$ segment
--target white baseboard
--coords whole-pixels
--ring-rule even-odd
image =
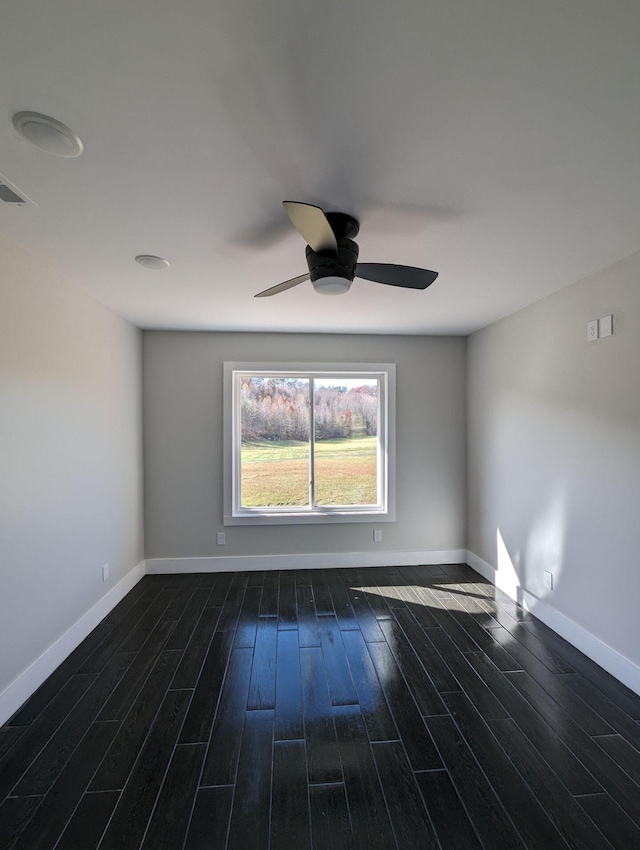
[[[442,563],[461,564],[466,563],[466,549],[461,549],[447,550],[397,551],[333,553],[241,556],[221,556],[186,558],[154,558],[145,560],[146,574],[203,573],[237,571],[278,570],[287,569],[312,569],[350,567],[400,566],[434,565]]]
[[[145,573],[144,561],[141,561],[107,593],[84,614],[59,638],[50,646],[22,673],[0,693],[0,725],[6,722],[69,655],[143,577]]]
[[[498,571],[487,562],[468,550],[467,555],[467,564],[489,581],[499,588],[533,614],[546,625],[569,642],[597,664],[640,696],[640,667],[636,664],[587,630],[560,612],[548,603],[521,587],[506,586],[501,582]]]

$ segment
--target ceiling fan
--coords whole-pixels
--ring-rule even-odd
[[[285,201],[283,205],[293,225],[307,243],[306,256],[309,272],[281,283],[260,292],[255,297],[265,297],[279,294],[310,279],[316,292],[329,295],[344,294],[350,289],[354,277],[398,287],[423,290],[433,283],[438,276],[437,272],[401,265],[358,262],[359,248],[354,240],[359,231],[359,222],[348,214],[336,212],[325,213],[319,206],[299,202]]]

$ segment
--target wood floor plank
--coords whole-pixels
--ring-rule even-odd
[[[267,850],[269,843],[270,802],[272,781],[274,712],[269,710],[247,712],[244,725],[236,785],[229,828],[228,847],[246,850]]]
[[[636,749],[640,751],[640,726],[624,711],[620,707],[580,674],[572,674],[562,677],[562,682],[567,687],[602,718],[614,730]]]
[[[0,806],[0,848],[11,848],[19,834],[28,822],[42,801],[42,796],[31,796],[27,797],[7,797]]]
[[[206,607],[194,627],[186,648],[181,658],[171,685],[171,689],[187,689],[196,687],[221,614],[221,607]],[[173,644],[173,632],[165,646],[168,650]]]
[[[131,630],[139,621],[144,612],[149,609],[151,602],[140,598],[128,611],[121,621],[114,627],[109,632],[88,656],[78,671],[80,673],[95,674],[101,671],[106,663],[121,647]]]
[[[375,579],[371,579],[365,578],[365,580],[359,580],[358,584],[363,588],[361,591],[373,613],[376,620],[388,619],[394,616],[383,594],[383,592],[378,586]]]
[[[111,639],[115,628],[113,624],[103,622],[96,627],[85,640],[65,660],[46,680],[14,715],[8,722],[8,727],[22,727],[29,726],[60,692],[69,679],[77,673],[85,673],[94,674],[100,671],[113,652],[106,656],[99,668],[94,670],[84,670],[83,666],[98,646]]]
[[[583,812],[573,796],[559,779],[545,759],[546,751],[534,747],[512,719],[487,722],[502,747],[511,759],[569,845],[577,850],[609,850],[610,844],[601,832],[585,820]]]
[[[544,624],[539,620],[533,618],[522,625],[525,631],[538,637],[540,642],[546,644],[554,654],[565,662],[570,672],[575,671],[581,674],[620,708],[634,719],[640,721],[640,700],[637,695],[606,671]]]
[[[400,742],[373,743],[372,749],[397,844],[403,850],[425,850],[439,847],[439,843],[403,746]]]
[[[275,707],[274,734],[276,740],[295,740],[304,738],[303,723],[303,704],[300,659],[300,655],[297,630],[295,631],[278,631],[277,641],[276,676],[276,698]]]
[[[271,831],[270,850],[291,850],[292,846],[298,850],[311,850],[311,831],[305,745],[303,741],[275,742],[273,754],[273,779],[271,805]]]
[[[48,790],[34,814],[20,834],[14,845],[15,850],[50,850],[56,843],[71,817],[91,777],[95,771],[119,728],[119,723],[94,723],[87,732],[82,741]]]
[[[362,634],[356,631],[343,632],[343,640],[356,691],[361,713],[367,730],[370,741],[382,741],[399,740],[399,734],[388,707],[382,688]]]
[[[206,588],[199,588],[192,592],[189,602],[172,632],[166,644],[166,649],[179,649],[184,650],[192,637],[195,625],[200,619],[206,604],[211,594],[211,590]]]
[[[207,743],[209,738],[232,647],[235,632],[223,631],[214,634],[185,720],[180,739],[180,743]]]
[[[167,691],[168,687],[181,656],[180,650],[165,650],[160,655],[147,681],[146,686],[142,689],[126,717],[123,721],[114,741],[105,756],[89,787],[89,791],[104,792],[123,789]]]
[[[0,764],[0,801],[5,798],[34,761],[83,695],[95,680],[95,676],[76,674],[66,684],[47,707],[46,711],[41,712],[33,724],[25,729],[23,734],[9,751]]]
[[[492,662],[481,654],[468,654],[467,659],[479,675],[494,691],[522,731],[538,751],[542,753],[559,778],[573,794],[582,794],[597,793],[603,790],[601,785],[587,769],[560,737],[553,724],[551,725],[539,714],[513,685],[504,674],[499,674]]]
[[[331,701],[333,705],[343,705],[356,704],[358,700],[345,652],[342,635],[337,617],[333,615],[324,615],[318,618],[318,630],[327,676]]]
[[[313,570],[311,577],[311,582],[314,595],[314,601],[317,615],[331,614],[335,614],[332,598],[330,593],[326,575],[324,570]]]
[[[223,787],[214,787],[200,788],[197,793],[185,845],[183,850],[227,850],[227,839],[234,789],[232,785]]]
[[[117,803],[119,796],[119,792],[113,792],[85,793],[67,825],[56,847],[56,850],[95,850],[98,846],[104,831]]]
[[[231,588],[235,573],[231,572],[217,574],[215,578],[215,583],[212,588],[205,607],[223,607],[226,601],[229,592]]]
[[[197,791],[199,778],[206,748],[204,744],[177,745],[170,761],[141,850],[157,850],[161,847],[174,848],[182,848],[187,834],[193,805]]]
[[[69,714],[12,791],[14,796],[25,796],[33,794],[44,794],[59,775],[69,760],[74,751],[89,729],[104,703],[110,693],[119,686],[131,662],[130,654],[119,654],[113,657]]]
[[[634,747],[624,738],[621,735],[615,734],[613,735],[601,736],[595,738],[596,743],[609,755],[611,759],[623,769],[640,788],[640,752]]]
[[[358,627],[367,642],[378,642],[386,640],[378,624],[378,621],[369,604],[368,599],[366,594],[358,589],[348,588],[347,590],[352,607],[356,617]]]
[[[262,617],[278,617],[279,585],[279,574],[276,570],[265,573],[263,584],[263,589],[259,614]]]
[[[250,648],[240,648],[232,651],[209,744],[202,777],[200,784],[205,786],[234,784],[235,780],[250,679],[253,653]]]
[[[313,784],[343,781],[342,770],[336,742],[336,736],[330,698],[327,686],[324,663],[321,648],[300,648],[300,660],[302,676],[303,694],[304,735],[307,745],[307,754],[309,782]]]
[[[255,587],[262,588],[263,586],[265,575],[265,571],[252,571],[249,575],[248,580],[247,587]]]
[[[240,613],[248,579],[248,576],[238,573],[232,573],[229,585],[224,601],[220,603],[212,603],[221,605],[222,609],[217,628],[220,631],[230,631],[235,630]],[[214,598],[211,596],[210,601]]]
[[[546,666],[553,673],[570,673],[575,672],[574,668],[559,654],[554,650],[550,644],[539,639],[529,628],[527,623],[515,622],[515,625],[509,618],[504,625],[521,644],[532,651],[538,660]]]
[[[246,590],[237,624],[235,642],[234,646],[237,648],[248,647],[253,647],[255,644],[257,625],[257,620],[259,611],[262,588],[254,586],[248,586]]]
[[[172,621],[176,624],[182,618],[196,592],[196,588],[190,585],[179,588],[175,593],[169,604],[162,614],[162,619]]]
[[[340,629],[358,629],[359,626],[348,590],[337,576],[335,581],[329,580],[329,589],[333,604],[336,619]]]
[[[443,697],[467,744],[508,814],[514,822],[527,848],[531,850],[547,850],[551,848],[566,848],[570,846],[564,839],[514,765],[497,741],[479,713],[464,693],[451,693]]]
[[[605,753],[589,735],[567,714],[556,704],[549,702],[546,693],[540,694],[540,690],[527,673],[504,674],[513,682],[520,692],[548,722],[553,723],[564,741],[574,754],[579,754],[581,761],[603,788],[619,804],[638,826],[640,826],[640,789],[620,766]]]
[[[396,726],[409,755],[413,770],[437,769],[443,766],[432,739],[389,648],[386,644],[372,643],[367,646]]]
[[[612,846],[618,850],[629,850],[640,846],[640,830],[637,824],[633,822],[608,794],[597,794],[576,798],[586,813],[601,831],[605,832]]]
[[[124,676],[113,690],[103,706],[98,719],[102,721],[108,721],[122,719],[131,706],[146,678],[153,667],[173,627],[173,622],[160,620],[153,628],[139,650],[135,654]]]
[[[336,726],[340,755],[344,771],[344,781],[352,824],[354,848],[365,850],[378,846],[389,848],[396,846],[382,790],[364,725],[358,708],[354,706],[337,706],[333,711]]]
[[[418,657],[439,692],[459,690],[460,685],[442,657],[433,644],[427,634],[408,610],[394,610],[394,617],[401,626]]]
[[[531,688],[537,690],[540,695],[540,699],[545,699],[550,706],[550,700],[561,708],[590,736],[612,734],[616,731],[590,704],[575,693],[571,686],[572,681],[580,674],[552,674],[543,664],[537,669],[533,674],[523,671],[532,678]],[[541,692],[546,692],[548,699],[543,696]],[[506,671],[510,673],[518,671]]]
[[[139,652],[148,641],[150,633],[161,623],[163,616],[175,598],[178,591],[171,589],[165,588],[142,616],[123,641],[118,648],[118,652]],[[168,635],[174,627],[166,624],[165,630]]]
[[[430,677],[412,648],[398,622],[394,620],[381,621],[380,627],[418,707],[423,716],[431,715],[446,714],[446,708]]]
[[[296,586],[296,596],[298,616],[298,628],[300,647],[316,646],[320,646],[320,639],[318,629],[318,625],[312,586],[310,584]]]
[[[545,673],[550,673],[549,668],[540,661],[531,650],[518,641],[510,631],[501,626],[490,631],[489,637],[498,644],[517,662],[519,669],[524,670],[537,679],[543,677]],[[506,672],[506,668],[499,668]]]
[[[247,710],[274,709],[276,702],[276,667],[278,633],[277,628],[277,620],[273,617],[259,617],[247,705]]]
[[[482,850],[482,846],[447,772],[443,770],[420,772],[415,774],[425,805],[434,825],[441,850]]]
[[[445,765],[485,850],[510,850],[515,847],[521,850],[526,846],[484,774],[478,770],[477,763],[451,717],[433,717],[426,720],[440,752]]]
[[[26,730],[26,727],[14,726],[5,725],[7,726],[0,728],[0,767],[4,758],[9,752],[13,746]]]
[[[331,784],[310,786],[309,793],[311,816],[312,842],[314,850],[353,850],[354,846],[350,818],[348,810],[344,783],[333,783]]]
[[[295,581],[294,575],[290,572],[286,573],[283,570],[280,574],[278,628],[281,630],[290,630],[297,629],[297,611]]]
[[[191,695],[190,691],[168,691],[138,759],[133,768],[100,844],[100,850],[139,850],[160,790],[168,763],[172,755]]]

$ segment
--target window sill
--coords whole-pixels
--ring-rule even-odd
[[[373,509],[369,511],[339,511],[335,510],[324,512],[318,510],[293,513],[270,513],[250,512],[233,516],[225,516],[222,523],[226,526],[288,525],[307,524],[314,524],[385,522],[395,522],[395,515],[389,510]]]

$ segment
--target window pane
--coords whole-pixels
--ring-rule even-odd
[[[379,379],[361,379],[316,378],[314,382],[314,423],[315,431],[314,454],[314,487],[315,503],[320,506],[335,506],[374,505],[378,504],[377,457],[378,446],[377,429]]]
[[[309,379],[244,376],[239,378],[241,429],[240,483],[242,507],[309,506]]]

